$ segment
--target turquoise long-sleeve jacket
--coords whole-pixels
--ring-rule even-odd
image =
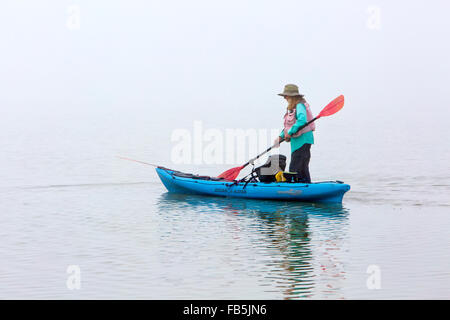
[[[313,131],[309,131],[302,134],[298,137],[292,137],[290,141],[291,145],[291,153],[302,147],[306,143],[310,144],[314,144],[314,138]],[[306,108],[303,103],[299,103],[296,107],[297,113],[296,112],[297,119],[296,123],[292,126],[288,132],[289,135],[295,134],[301,126],[307,123],[307,117]],[[285,134],[283,129],[279,136],[284,138]]]

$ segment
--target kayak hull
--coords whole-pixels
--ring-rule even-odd
[[[243,183],[236,183],[225,181],[218,181],[197,179],[175,175],[173,170],[157,167],[156,171],[162,182],[169,192],[173,193],[206,195],[211,196],[262,199],[292,201],[322,202],[333,203],[341,203],[345,193],[350,190],[350,185],[339,182],[320,182],[308,184],[302,183],[283,183],[279,182],[271,183],[252,182],[247,184]]]

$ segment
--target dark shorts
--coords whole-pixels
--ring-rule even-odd
[[[289,172],[296,172],[300,182],[311,183],[310,173],[309,172],[310,152],[311,144],[304,144],[303,146],[296,150],[291,154],[291,160],[289,168]]]

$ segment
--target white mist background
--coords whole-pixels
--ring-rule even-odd
[[[0,13],[0,87],[1,173],[3,186],[42,185],[103,182],[144,181],[157,178],[150,168],[119,160],[114,156],[121,155],[170,167],[171,133],[178,128],[192,129],[194,121],[200,120],[206,128],[281,129],[286,102],[277,95],[286,83],[297,83],[316,114],[331,100],[342,93],[346,98],[345,108],[337,114],[318,121],[311,161],[312,179],[344,179],[354,182],[386,175],[392,178],[404,176],[441,176],[448,173],[449,145],[448,131],[449,83],[448,1],[322,1],[313,3],[305,1],[81,1],[9,1],[2,2]],[[175,168],[215,175],[230,167],[185,165]],[[67,27],[73,5],[80,10],[79,29]],[[373,20],[371,8],[379,9],[379,26],[370,27]],[[283,145],[280,152],[290,155],[289,145]]]

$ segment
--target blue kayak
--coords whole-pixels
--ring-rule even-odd
[[[350,185],[337,181],[317,182],[308,184],[304,183],[270,182],[272,183],[256,182],[242,182],[236,181],[232,182],[217,178],[204,176],[199,176],[180,172],[162,167],[157,167],[156,171],[168,191],[172,193],[193,194],[227,197],[280,200],[302,201],[313,202],[324,202],[341,203],[345,193],[350,190]]]

